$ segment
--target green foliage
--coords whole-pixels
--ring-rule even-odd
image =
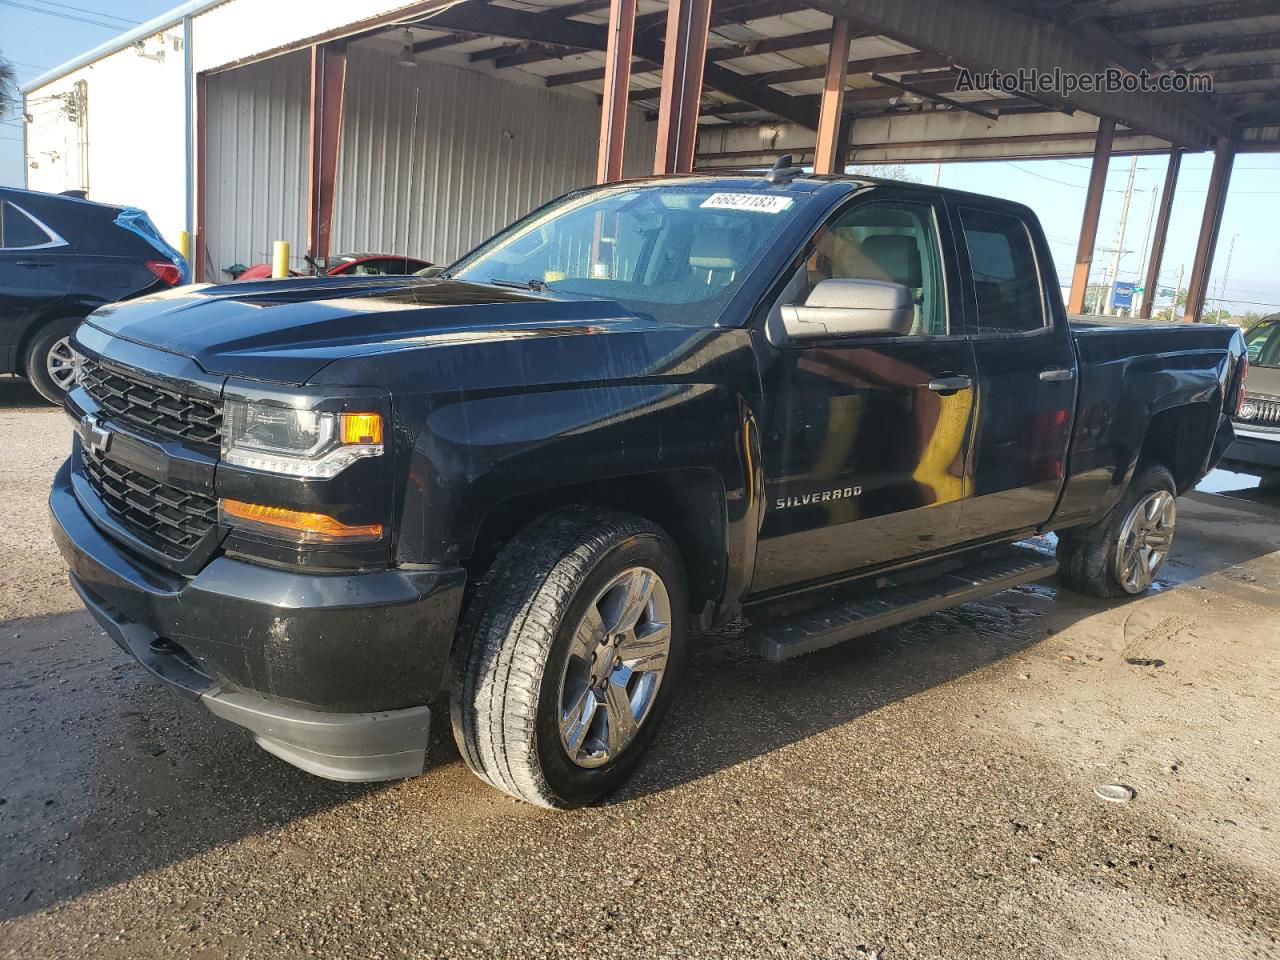
[[[16,74],[12,64],[0,56],[0,118],[5,117],[12,109],[16,109],[20,103],[17,91]]]

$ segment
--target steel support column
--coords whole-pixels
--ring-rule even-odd
[[[1068,305],[1068,314],[1078,314],[1084,312],[1084,308],[1106,181],[1115,128],[1115,121],[1107,118],[1100,118],[1096,135],[1092,165]]]
[[[329,254],[336,188],[338,157],[341,130],[346,70],[346,44],[331,43],[314,46],[311,50],[307,232],[308,256],[322,263]]]
[[[833,23],[823,90],[821,94],[819,118],[815,151],[814,170],[815,174],[832,174],[844,172],[837,165],[841,153],[840,144],[844,95],[847,80],[850,40],[850,24],[846,18],[834,18]]]
[[[636,12],[636,0],[611,0],[598,151],[597,182],[602,183],[622,179],[629,91]]]
[[[1158,290],[1158,283],[1167,237],[1180,167],[1182,151],[1175,146],[1170,152],[1151,249],[1149,255],[1139,318],[1150,319],[1152,312],[1153,302]]]
[[[691,171],[696,147],[699,108],[710,16],[711,0],[671,0],[668,9],[654,169],[655,174],[685,173]]]
[[[1186,298],[1184,321],[1199,322],[1202,315],[1228,191],[1235,153],[1235,145],[1229,138],[1223,137],[1217,142],[1200,233]]]
[[[207,241],[205,199],[207,192],[206,167],[207,93],[206,74],[198,74],[195,83],[194,156],[195,164],[194,225],[192,277],[194,282],[202,282],[209,279],[206,275],[206,249]],[[216,276],[211,279],[215,282],[220,278]]]

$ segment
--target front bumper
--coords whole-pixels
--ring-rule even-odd
[[[275,570],[220,555],[192,579],[153,566],[115,544],[96,527],[73,494],[69,461],[58,473],[49,499],[55,539],[70,567],[71,581],[88,609],[110,636],[158,679],[222,717],[251,730],[262,747],[309,772],[337,780],[383,780],[416,775],[423,770],[430,714],[427,702],[442,689],[465,580],[464,570],[438,568],[335,575]]]

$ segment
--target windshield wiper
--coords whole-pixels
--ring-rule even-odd
[[[524,282],[495,278],[491,278],[490,283],[494,285],[540,292],[547,285],[542,281],[534,278]]]

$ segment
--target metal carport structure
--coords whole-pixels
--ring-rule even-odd
[[[1107,164],[1115,153],[1168,153],[1170,166],[1146,273],[1158,276],[1181,155],[1189,151],[1214,150],[1215,164],[1190,283],[1186,319],[1199,319],[1235,153],[1280,149],[1280,5],[1273,0],[1236,0],[1203,4],[1149,0],[725,0],[583,0],[559,3],[470,1],[406,12],[381,32],[411,37],[414,57],[458,56],[501,73],[520,72],[550,88],[578,87],[600,96],[601,126],[596,167],[601,180],[619,176],[626,143],[619,122],[628,106],[642,108],[658,126],[653,171],[661,173],[767,163],[786,152],[824,172],[840,169],[848,162],[1093,155],[1093,172],[1084,212],[1071,298],[1072,309],[1081,310],[1088,279]],[[1015,73],[1027,69],[1073,73],[1210,74],[1213,94],[1078,91],[1068,95],[956,89],[959,71]],[[321,109],[312,124],[317,136],[312,245],[320,251],[333,152],[322,132],[334,128],[333,112]],[[328,50],[341,49],[350,37],[316,48],[315,90],[338,82],[324,72]],[[321,108],[336,101],[316,94]]]

